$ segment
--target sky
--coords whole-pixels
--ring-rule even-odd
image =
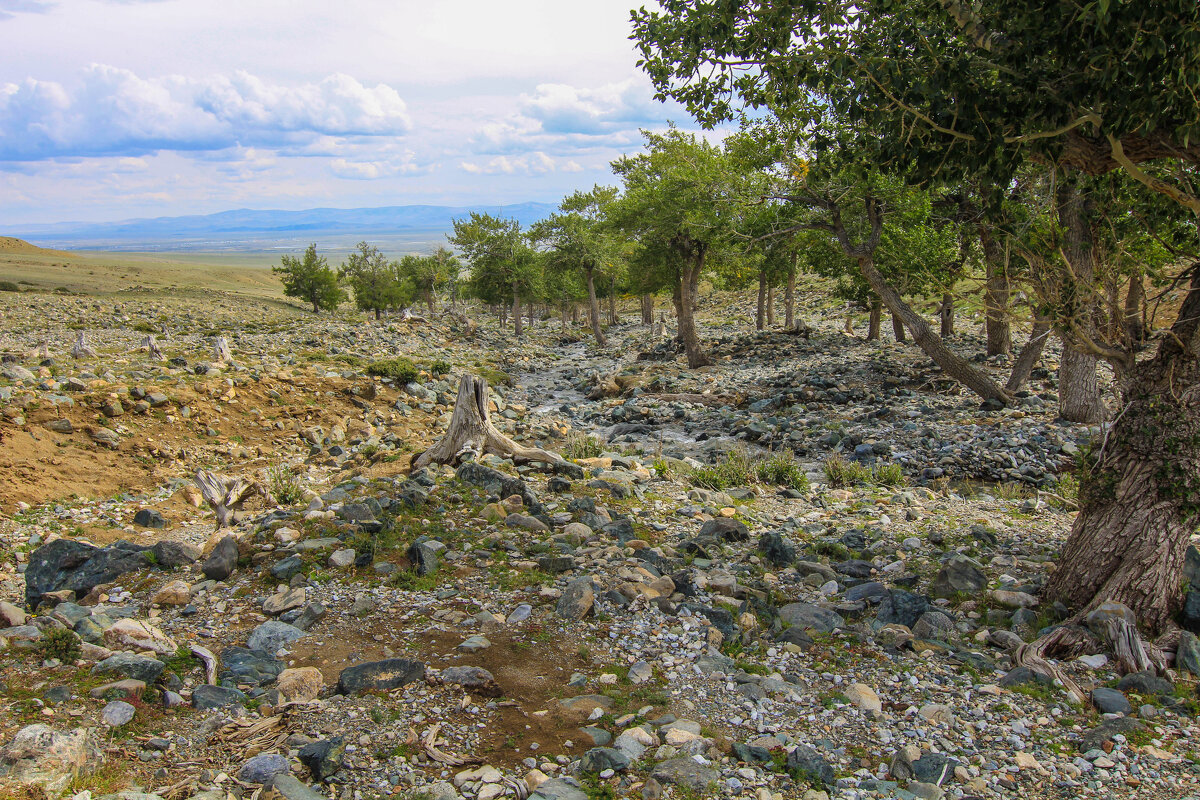
[[[290,209],[428,204],[462,205],[557,201],[576,189],[614,182],[608,162],[641,146],[640,128],[696,127],[682,107],[654,100],[650,82],[637,68],[628,15],[639,0],[0,0],[0,235],[5,225],[202,214],[238,208]]]

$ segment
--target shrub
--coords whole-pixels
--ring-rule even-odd
[[[304,493],[297,478],[287,465],[274,465],[266,469],[268,489],[271,496],[280,506],[290,506],[298,503],[304,498]]]
[[[596,437],[588,434],[583,434],[572,430],[567,437],[563,449],[563,455],[569,459],[598,458],[604,450],[604,443]]]
[[[366,369],[367,373],[374,376],[394,379],[402,383],[408,383],[416,380],[418,376],[418,371],[416,367],[409,359],[402,357],[395,358],[372,362]]]
[[[158,334],[158,329],[153,325],[146,321],[139,321],[132,326],[132,330],[139,332],[150,334]]]
[[[449,362],[442,360],[434,360],[429,367],[429,372],[433,375],[438,377],[449,374],[452,370],[452,366]]]
[[[19,292],[20,290],[17,284],[11,281],[0,281],[0,291],[7,292]]]
[[[81,655],[80,639],[73,631],[60,628],[54,628],[43,632],[39,646],[39,650],[44,659],[56,659],[64,664],[73,664]]]
[[[692,472],[691,481],[695,485],[715,490],[722,490],[730,487],[747,485],[755,481],[756,473],[752,458],[746,449],[738,449],[730,452],[726,461],[711,466],[698,468]]]
[[[834,488],[846,488],[870,482],[871,471],[865,466],[858,462],[848,461],[839,454],[835,454],[825,461],[824,470],[827,483]]]
[[[907,481],[901,465],[894,463],[888,464],[877,464],[872,471],[872,479],[875,484],[882,486],[896,487],[905,485]]]
[[[809,482],[806,473],[796,460],[793,454],[787,451],[776,451],[755,463],[755,474],[759,482],[766,484],[780,485],[800,491],[805,493],[809,488]]]

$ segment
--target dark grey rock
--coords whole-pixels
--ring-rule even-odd
[[[949,757],[942,753],[931,752],[924,754],[912,763],[912,770],[916,780],[938,786],[947,780],[953,778],[955,768],[960,765],[958,761]]]
[[[592,610],[594,603],[593,579],[589,574],[572,580],[565,589],[556,606],[556,613],[559,617],[569,620],[575,621],[583,619]]]
[[[816,749],[806,745],[799,745],[788,754],[786,763],[788,772],[796,779],[801,780],[805,778],[817,779],[828,786],[832,786],[836,780],[836,774],[833,768],[820,754]]]
[[[623,771],[630,766],[630,758],[619,750],[607,747],[596,747],[587,751],[580,760],[579,769],[583,774],[597,774],[607,769],[611,769],[615,771]]]
[[[535,516],[543,513],[544,508],[527,484],[521,480],[475,462],[465,462],[456,471],[456,479],[503,497],[517,495],[521,497],[527,510]]]
[[[116,582],[122,575],[149,567],[153,561],[144,554],[150,549],[121,540],[103,548],[66,538],[59,538],[31,552],[25,573],[26,601],[29,608],[36,609],[45,594],[66,589],[72,590],[77,598],[82,598],[97,585]]]
[[[503,694],[492,673],[485,669],[474,666],[454,666],[442,670],[440,674],[440,680],[445,684],[459,685],[468,690],[484,696],[498,697]]]
[[[154,529],[162,529],[167,526],[167,522],[160,512],[152,509],[144,508],[138,511],[134,516],[133,521],[134,524],[142,527]]]
[[[445,545],[438,541],[421,536],[407,549],[407,557],[415,573],[420,576],[426,576],[435,573],[440,567],[441,562],[440,557],[441,552],[445,550]]]
[[[967,558],[962,556],[953,556],[945,563],[931,585],[930,592],[934,597],[952,597],[956,595],[974,596],[988,585],[986,575]]]
[[[840,615],[833,611],[810,603],[792,603],[779,608],[779,619],[788,625],[826,633],[845,626],[845,621]]]
[[[707,521],[701,527],[698,537],[713,537],[729,542],[743,542],[749,540],[749,532],[747,526],[739,520],[723,517],[718,517]]]
[[[208,578],[213,580],[222,581],[232,575],[237,566],[238,554],[237,539],[231,535],[227,535],[219,541],[201,567],[203,574]]]
[[[878,625],[899,624],[912,628],[921,615],[931,608],[927,598],[899,589],[893,589],[885,600],[881,601],[875,621]]]
[[[680,786],[695,792],[703,792],[712,788],[716,783],[720,774],[714,769],[701,765],[689,756],[681,756],[663,761],[656,765],[651,772],[651,777],[663,784]]]
[[[220,652],[221,671],[218,678],[218,684],[242,688],[251,688],[264,687],[273,684],[286,666],[282,660],[275,658],[271,652],[240,647],[227,647]]]
[[[1091,750],[1101,748],[1105,742],[1111,741],[1115,734],[1128,734],[1132,732],[1145,730],[1145,726],[1133,717],[1126,716],[1108,720],[1096,727],[1084,733],[1081,737],[1077,747],[1080,753],[1085,753]]]
[[[1130,703],[1123,693],[1117,690],[1105,687],[1095,687],[1090,694],[1093,705],[1102,713],[1131,714],[1133,709]]]
[[[425,665],[418,661],[400,658],[393,658],[380,661],[363,663],[344,669],[339,676],[337,691],[341,694],[352,694],[365,691],[391,689],[401,687],[424,678]]]
[[[1200,676],[1200,640],[1191,631],[1183,631],[1180,638],[1176,653],[1175,665],[1177,669],[1188,672],[1195,676]]]
[[[194,688],[192,695],[192,706],[198,710],[208,710],[243,704],[247,699],[247,695],[237,689],[207,684]]]
[[[303,570],[303,562],[299,555],[294,554],[280,560],[271,566],[270,571],[271,576],[276,580],[286,582]]]
[[[129,678],[143,681],[148,685],[154,683],[162,674],[165,668],[164,663],[155,659],[130,653],[121,652],[99,662],[91,668],[91,674],[101,676],[117,676],[121,678]]]
[[[530,795],[528,800],[589,800],[589,795],[576,784],[572,783],[567,779],[559,778],[553,778],[542,783],[535,792]]]
[[[1149,696],[1167,696],[1172,694],[1174,690],[1173,684],[1167,679],[1158,677],[1150,671],[1130,673],[1119,679],[1117,686],[1118,690]]]
[[[298,755],[299,759],[310,771],[315,780],[324,782],[334,775],[343,765],[346,748],[343,737],[339,736],[310,743],[300,748]]]
[[[774,566],[787,567],[796,561],[796,547],[778,531],[771,531],[763,534],[760,538],[758,545],[758,550],[766,560]]]
[[[258,650],[273,654],[286,645],[306,635],[304,631],[294,626],[278,620],[268,620],[255,628],[251,633],[248,639],[247,646],[250,650]]]
[[[271,784],[277,775],[288,773],[289,767],[286,757],[273,753],[262,753],[251,758],[243,764],[238,773],[238,778],[245,782],[255,784]]]

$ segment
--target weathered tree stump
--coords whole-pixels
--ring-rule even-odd
[[[218,337],[214,344],[214,348],[215,358],[218,363],[224,363],[232,361],[233,357],[228,342],[225,337]]]
[[[71,351],[72,356],[76,359],[89,358],[96,358],[96,351],[86,344],[85,331],[79,330],[76,341]]]
[[[553,464],[564,461],[561,456],[541,449],[518,444],[503,434],[491,423],[488,405],[489,389],[486,381],[478,376],[463,375],[449,427],[444,435],[436,444],[413,460],[412,470],[419,469],[432,463],[455,464],[489,453],[502,457],[544,462]]]
[[[196,472],[194,480],[206,502],[215,510],[218,531],[231,526],[233,513],[240,510],[244,502],[253,495],[262,491],[257,483],[247,481],[243,478],[220,475],[206,470]]]
[[[156,338],[154,334],[148,334],[142,343],[140,348],[147,351],[152,359],[159,361],[165,360],[165,357],[158,345]]]

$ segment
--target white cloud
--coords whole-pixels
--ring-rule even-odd
[[[31,79],[0,86],[0,160],[38,160],[47,158],[117,154],[135,156],[162,150],[218,150],[230,147],[308,142],[323,136],[397,136],[413,127],[405,102],[392,87],[382,84],[369,88],[350,76],[334,73],[318,82],[287,85],[272,83],[246,72],[195,78],[176,75],[146,79],[124,69],[103,65],[88,66],[78,85],[70,88],[56,82]]]
[[[508,174],[540,175],[554,172],[559,168],[554,159],[542,151],[535,151],[522,156],[511,156],[503,155],[497,156],[483,163],[466,161],[460,162],[460,168],[466,172],[473,174]]]
[[[654,99],[648,81],[632,78],[618,83],[611,83],[593,88],[582,88],[560,83],[544,83],[537,86],[533,95],[522,95],[521,104],[523,113],[528,117],[539,122],[543,131],[554,133],[602,134],[651,122],[662,122],[664,106]]]

